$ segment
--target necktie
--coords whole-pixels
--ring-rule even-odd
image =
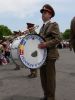
[[[43,24],[43,29],[45,26],[45,24]]]

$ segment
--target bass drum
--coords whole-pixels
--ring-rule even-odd
[[[16,54],[15,56],[15,51],[14,54],[14,58],[15,58],[17,54],[17,58],[19,59],[20,57],[20,60],[23,64],[29,68],[31,68],[32,69],[41,67],[44,63],[46,59],[47,55],[47,49],[46,48],[44,49],[40,49],[38,48],[38,44],[41,44],[39,43],[44,42],[44,39],[40,36],[36,34],[30,34],[26,35],[20,42],[18,47],[17,45],[18,48],[16,50]],[[18,43],[13,44],[15,45]]]
[[[19,48],[18,50],[19,46],[19,45],[21,41],[25,36],[20,36],[16,38],[15,38],[12,43],[11,45],[11,49],[10,54],[11,52],[11,57],[14,63],[19,65],[23,65],[19,57]]]

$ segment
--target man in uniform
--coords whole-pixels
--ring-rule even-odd
[[[70,40],[72,47],[75,53],[75,17],[73,17],[71,21],[70,31],[71,29],[70,34]]]
[[[39,99],[41,100],[55,100],[55,96],[56,80],[56,76],[55,63],[57,58],[58,60],[59,54],[57,48],[57,44],[60,43],[60,39],[59,35],[60,37],[59,27],[57,23],[55,22],[51,22],[51,18],[54,17],[55,13],[53,8],[48,4],[47,5],[46,3],[40,11],[42,15],[42,19],[44,23],[40,30],[40,34],[46,41],[39,44],[38,47],[40,49],[42,49],[47,48],[48,52],[46,61],[42,67],[40,69],[40,74],[41,82],[44,93],[44,98]]]
[[[35,32],[34,25],[33,23],[32,23],[27,23],[27,28],[29,32],[29,34],[38,34]],[[37,76],[37,69],[30,69],[30,74],[27,76],[30,78],[36,78]]]

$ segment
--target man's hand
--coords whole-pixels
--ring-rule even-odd
[[[38,47],[40,49],[48,48],[47,47],[47,46],[46,42],[43,42],[39,44]]]

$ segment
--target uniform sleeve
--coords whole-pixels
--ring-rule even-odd
[[[47,29],[49,30],[49,34],[53,37],[52,38],[48,37],[49,38],[51,39],[48,39],[47,43],[46,41],[47,47],[49,47],[56,46],[59,42],[60,44],[61,39],[60,38],[60,33],[58,24],[55,22],[51,24],[53,25],[49,28],[51,29]]]
[[[75,17],[74,17],[71,22],[70,29],[70,37],[71,41],[74,40],[75,42]]]

